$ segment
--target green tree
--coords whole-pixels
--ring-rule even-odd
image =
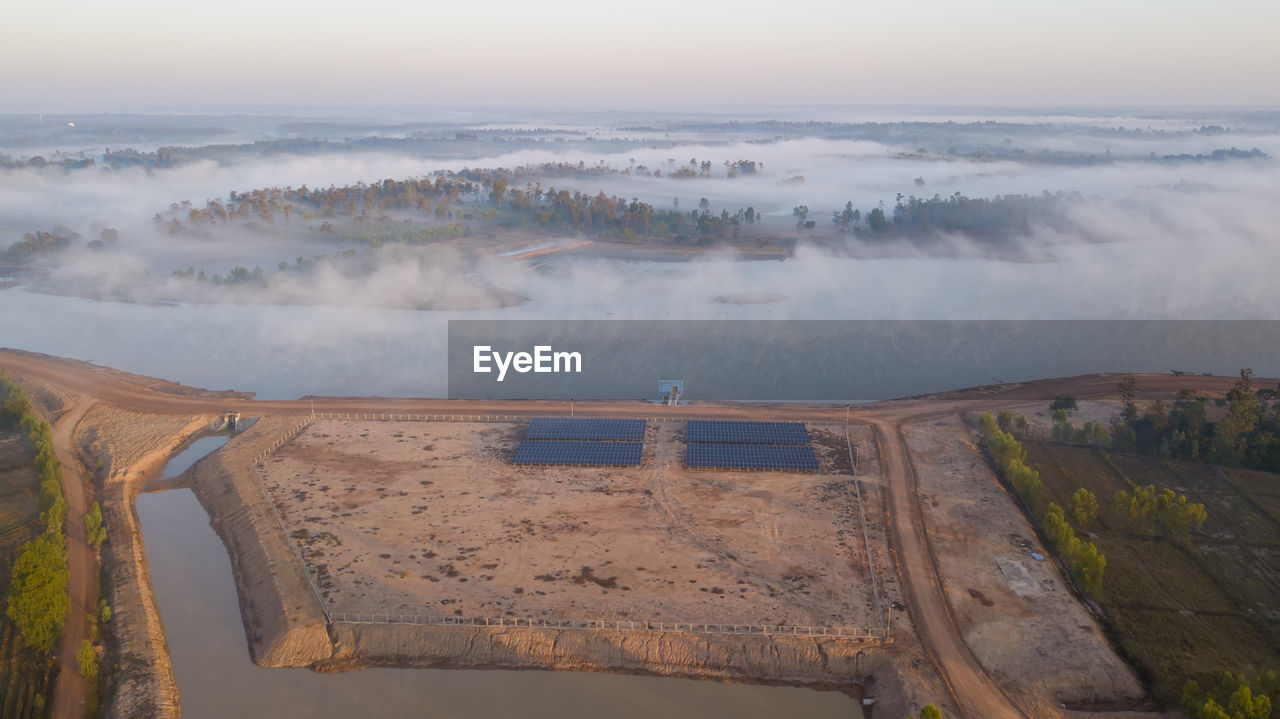
[[[91,684],[97,681],[99,668],[97,654],[89,640],[85,638],[82,642],[77,653],[77,660],[80,676]]]
[[[1067,410],[1062,408],[1052,411],[1053,431],[1052,429],[1053,438],[1064,441],[1074,441],[1076,438],[1076,431],[1071,421]]]
[[[1218,459],[1224,463],[1236,465],[1243,464],[1248,457],[1249,443],[1252,434],[1258,427],[1262,418],[1262,411],[1257,397],[1252,388],[1253,373],[1251,369],[1243,369],[1240,374],[1241,378],[1228,394],[1227,399],[1230,406],[1227,416],[1215,424],[1214,449]]]
[[[918,714],[907,718],[910,719],[942,719],[942,714],[939,708],[935,704],[931,703],[921,708]]]
[[[1075,560],[1075,570],[1082,584],[1089,593],[1096,596],[1101,590],[1106,566],[1106,558],[1098,550],[1095,544],[1091,542],[1083,543]]]
[[[810,211],[807,205],[793,207],[793,214],[796,218],[796,229],[799,230],[803,228],[807,220]]]
[[[1122,400],[1122,406],[1121,419],[1127,424],[1131,426],[1138,418],[1138,410],[1134,400],[1136,396],[1136,379],[1132,376],[1127,376],[1118,383],[1117,387]]]
[[[24,546],[12,568],[8,599],[7,615],[17,625],[25,644],[43,653],[50,652],[63,631],[66,616],[70,602],[67,592],[68,574],[65,544],[61,535],[47,533]]]
[[[1086,488],[1079,488],[1072,496],[1070,503],[1070,511],[1076,526],[1083,528],[1088,527],[1095,521],[1099,510],[1099,504],[1096,496]]]
[[[1061,397],[1056,397],[1050,405],[1049,410],[1054,411],[1060,409],[1071,411],[1079,409],[1075,398],[1071,396],[1063,396]]]
[[[87,539],[90,544],[97,552],[101,547],[106,538],[106,531],[103,525],[103,520],[100,504],[96,500],[91,506],[89,511],[86,515],[84,520]]]
[[[889,228],[889,224],[885,213],[881,207],[876,207],[869,212],[867,216],[867,223],[870,230],[875,233],[885,233]]]
[[[1062,508],[1058,504],[1050,502],[1042,520],[1042,526],[1048,539],[1053,547],[1060,550],[1068,549],[1071,541],[1074,537],[1074,533],[1065,518]]]
[[[1014,428],[1015,432],[1021,435],[1025,435],[1028,427],[1028,421],[1026,417],[1022,415],[1017,415],[1014,419]]]

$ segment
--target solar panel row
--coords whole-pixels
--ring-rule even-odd
[[[644,437],[646,422],[642,419],[595,419],[573,418],[533,418],[525,434],[525,439],[542,440],[600,440],[641,441]]]
[[[636,466],[640,464],[643,444],[639,442],[619,442],[546,440],[523,440],[513,456],[513,464],[550,466],[557,465],[586,466],[609,466],[613,467]]]
[[[798,471],[816,471],[820,468],[811,446],[740,444],[689,443],[687,447],[686,466],[693,468],[726,469],[760,469]]]
[[[805,424],[797,422],[766,422],[689,420],[687,424],[686,441],[692,443],[728,443],[782,445],[806,445],[811,443]]]

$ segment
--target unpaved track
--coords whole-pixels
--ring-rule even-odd
[[[889,491],[890,523],[900,573],[911,617],[920,640],[932,656],[964,717],[1020,718],[1025,716],[985,673],[959,634],[944,593],[929,546],[918,500],[916,480],[900,431],[901,423],[910,417],[893,415],[872,420]]]
[[[54,451],[62,469],[62,490],[67,503],[67,516],[65,524],[68,554],[70,603],[64,633],[59,644],[59,667],[51,716],[57,719],[76,719],[85,715],[86,686],[79,674],[77,654],[81,644],[90,634],[89,615],[94,613],[97,601],[94,578],[96,563],[94,554],[87,542],[84,521],[87,512],[86,481],[85,473],[73,440],[75,428],[93,403],[81,398],[53,426]]]
[[[1025,716],[984,671],[959,634],[943,591],[929,547],[907,448],[900,434],[901,425],[935,416],[1068,395],[1083,398],[1115,395],[1120,375],[1089,375],[951,392],[929,397],[858,406],[850,419],[874,426],[888,483],[892,536],[911,616],[922,645],[930,652],[963,714],[977,719]],[[313,400],[258,401],[239,396],[212,396],[206,392],[181,393],[160,391],[151,380],[63,359],[0,349],[0,367],[16,375],[37,378],[84,396],[140,412],[192,414],[237,411],[250,415],[305,415],[312,411],[352,413],[423,413],[461,415],[568,415],[568,403],[555,401],[471,401],[428,399],[320,398]],[[55,428],[55,443],[62,465],[75,470],[64,475],[64,490],[68,496],[68,533],[72,550],[72,617],[61,647],[63,667],[53,716],[78,717],[84,692],[75,667],[75,652],[87,631],[86,612],[93,560],[84,541],[83,518],[86,510],[78,460],[70,451],[73,428],[91,403],[83,399]],[[847,414],[844,406],[702,404],[670,408],[641,402],[582,402],[574,404],[574,414],[621,417],[794,419],[812,421],[842,421]],[[1229,390],[1236,378],[1137,374],[1139,397],[1172,397],[1181,387],[1219,395]],[[75,677],[64,692],[64,677]]]
[[[135,411],[163,414],[196,414],[236,411],[251,415],[304,415],[310,412],[379,413],[430,413],[464,415],[561,415],[569,413],[568,403],[557,401],[512,401],[331,397],[291,400],[257,400],[234,396],[209,396],[213,393],[183,394],[153,389],[154,380],[117,371],[103,372],[103,368],[72,360],[0,348],[0,367],[13,373],[45,380],[72,392]],[[1083,398],[1114,395],[1121,375],[1085,375],[1077,377],[1046,380],[945,393],[925,398],[858,406],[853,419],[865,424],[867,411],[890,406],[895,414],[943,414],[966,409],[991,408],[1004,401],[1049,399],[1060,394]],[[651,417],[768,418],[842,422],[846,415],[844,405],[787,405],[715,403],[669,407],[640,402],[601,402],[576,402],[574,412],[582,416]],[[1162,375],[1137,375],[1139,396],[1173,397],[1181,387],[1224,394],[1234,383],[1236,378]],[[1258,383],[1275,381],[1258,378]]]

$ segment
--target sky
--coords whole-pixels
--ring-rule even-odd
[[[454,2],[291,0],[188,3],[165,0],[11,2],[4,12],[9,32],[0,47],[0,112],[114,111],[186,108],[396,106],[558,106],[588,108],[805,105],[1160,106],[1280,106],[1280,47],[1273,35],[1280,22],[1280,3],[1270,0],[1071,1],[939,0],[849,2],[842,0],[665,0],[631,3],[574,0]]]

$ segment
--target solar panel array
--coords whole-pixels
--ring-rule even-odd
[[[792,471],[817,471],[819,467],[813,449],[809,446],[714,443],[691,443],[687,445],[686,465],[691,468],[722,469],[762,469]]]
[[[817,471],[819,467],[805,424],[797,422],[766,422],[689,420],[686,429],[686,466],[690,468],[719,469],[755,469],[793,471]]]
[[[717,443],[783,445],[806,445],[811,443],[805,424],[797,422],[766,422],[689,420],[687,424],[686,441],[692,443]]]
[[[513,464],[549,466],[565,465],[578,466],[608,466],[613,467],[638,466],[641,461],[643,442],[618,441],[528,440],[524,440],[516,451],[513,460]]]
[[[523,440],[513,456],[512,464],[544,466],[600,466],[619,467],[640,465],[646,424],[645,420],[564,418],[535,418],[530,422]]]
[[[642,419],[595,419],[573,418],[536,418],[531,421],[524,439],[537,440],[592,440],[643,441],[646,422]]]

